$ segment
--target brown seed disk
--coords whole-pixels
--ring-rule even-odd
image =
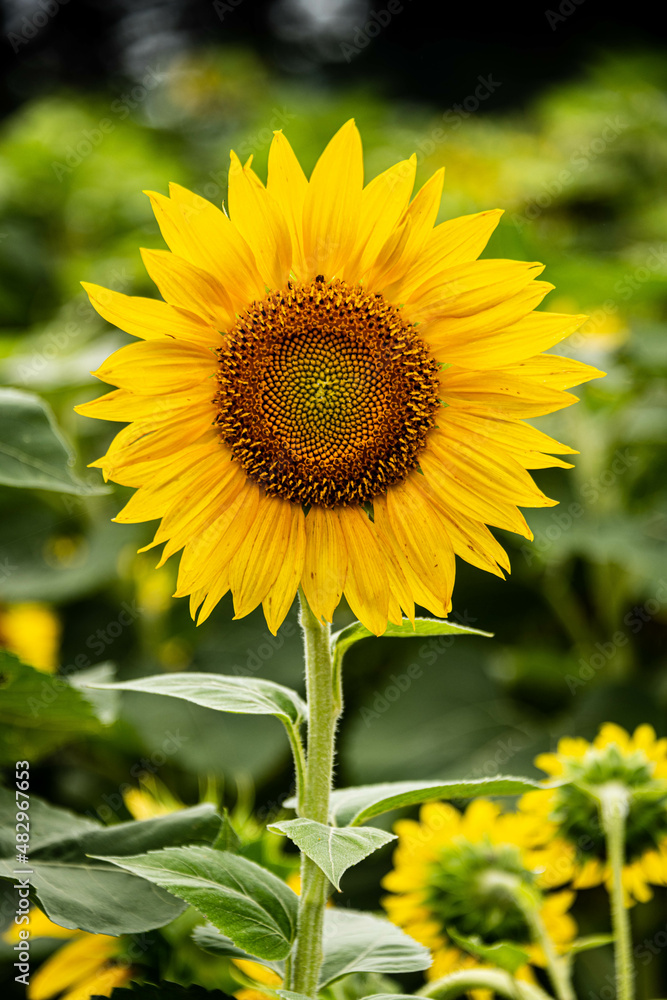
[[[221,435],[250,478],[262,485],[269,495],[280,496],[298,504],[330,506],[366,503],[406,477],[414,469],[438,407],[438,367],[411,325],[403,321],[399,308],[338,279],[326,283],[319,277],[315,282],[272,293],[245,311],[218,351],[218,391],[215,398]]]

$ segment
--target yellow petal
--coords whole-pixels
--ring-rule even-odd
[[[181,392],[173,392],[163,395],[139,395],[123,389],[118,389],[96,399],[74,407],[75,411],[86,416],[113,421],[142,421],[147,420],[157,424],[161,419],[168,420],[184,412],[209,408],[211,423],[217,413],[217,409],[211,400],[211,384],[206,381],[198,385],[192,386]]]
[[[554,506],[557,502],[549,499],[539,490],[528,473],[507,453],[497,446],[492,451],[475,440],[470,441],[460,439],[455,427],[444,420],[441,426],[431,432],[429,442],[431,450],[448,468],[455,468],[461,481],[472,483],[482,493],[488,493],[490,486],[495,497],[502,501],[519,506]]]
[[[130,334],[145,340],[151,340],[169,337],[205,346],[211,345],[216,346],[220,343],[220,337],[217,331],[201,317],[197,316],[159,300],[130,296],[86,282],[81,283],[87,293],[94,308],[104,319]]]
[[[482,448],[493,449],[496,445],[508,452],[525,468],[532,468],[536,466],[524,464],[524,459],[535,460],[535,454],[541,452],[548,453],[552,451],[569,454],[576,454],[573,449],[551,438],[537,429],[521,421],[507,418],[481,408],[471,407],[465,410],[461,408],[449,407],[446,416],[449,426],[456,429],[470,444],[473,440]]]
[[[577,402],[577,396],[549,387],[547,379],[537,380],[517,374],[518,366],[514,369],[510,368],[490,372],[484,371],[465,371],[453,368],[443,372],[440,381],[441,399],[450,406],[485,405],[490,409],[509,417],[523,419],[552,412]]]
[[[244,169],[236,155],[232,151],[231,160],[228,200],[232,221],[253,252],[259,270],[266,284],[273,288],[282,288],[287,281],[292,263],[292,251],[290,234],[281,210],[271,195],[260,183],[256,182],[249,168]]]
[[[386,629],[389,598],[389,589],[381,551],[373,531],[372,523],[360,507],[352,506],[336,509],[348,555],[347,573],[345,583],[345,596],[353,612],[366,627],[377,635],[381,635]]]
[[[459,317],[451,315],[438,319],[428,320],[419,325],[421,336],[429,345],[435,358],[443,361],[448,355],[448,348],[455,341],[468,337],[472,339],[483,329],[485,337],[511,326],[531,313],[542,301],[545,296],[554,286],[546,282],[531,280],[527,286],[488,308]],[[407,318],[410,310],[409,304],[404,312]]]
[[[234,600],[235,618],[243,617],[262,602],[275,582],[284,559],[290,535],[291,521],[291,502],[279,498],[262,496],[257,515],[250,529],[242,540],[230,563],[230,585]]]
[[[451,338],[439,337],[438,344],[442,360],[474,369],[506,368],[511,364],[529,358],[537,352],[546,350],[567,337],[579,327],[586,317],[563,315],[544,312],[534,312],[500,330],[495,330],[487,335],[483,328],[466,338],[455,336]]]
[[[197,346],[174,341],[161,342],[145,341],[127,345],[114,353],[92,374],[104,381],[141,394],[151,394],[175,392],[199,385],[209,380],[212,397],[215,392],[215,385],[211,379],[215,371],[216,360],[213,353]]]
[[[353,249],[358,227],[363,180],[363,168],[361,140],[354,121],[350,119],[332,138],[317,162],[311,176],[304,203],[303,224],[305,268],[304,277],[311,280],[320,273],[328,280],[338,274]]]
[[[222,285],[207,272],[168,251],[142,249],[141,253],[147,272],[156,285],[167,302],[202,317],[206,322],[220,330],[225,330],[235,325],[235,316],[231,301]]]
[[[32,907],[29,912],[29,925],[19,925],[13,922],[9,926],[0,936],[2,940],[13,945],[21,940],[19,932],[22,928],[29,929],[31,938],[47,937],[67,939],[82,933],[76,929],[65,928],[53,922],[38,908]]]
[[[211,273],[225,289],[232,300],[235,310],[240,312],[250,302],[264,297],[264,284],[251,249],[236,228],[219,208],[178,184],[170,184],[172,218],[182,229],[186,227],[190,235],[189,246],[194,241],[198,246],[206,247],[206,255],[192,262]],[[166,241],[175,253],[188,259],[188,255]]]
[[[375,534],[383,556],[383,562],[389,585],[390,594],[399,604],[407,618],[414,623],[415,615],[415,607],[412,591],[403,571],[395,556],[397,548],[397,543],[388,520],[385,520],[381,531],[379,524],[375,523]],[[389,620],[396,621],[391,615]]]
[[[189,481],[182,498],[173,500],[163,517],[154,539],[148,549],[167,541],[157,567],[162,566],[170,556],[186,545],[188,541],[204,531],[221,515],[240,493],[247,480],[241,467],[234,461],[229,461],[223,450],[210,461],[202,462],[201,478]]]
[[[481,522],[515,532],[531,539],[532,534],[523,516],[513,504],[502,502],[487,491],[481,492],[474,484],[462,477],[458,470],[445,461],[442,454],[437,455],[429,443],[426,449],[420,456],[420,466],[428,482],[438,495],[447,497],[447,505],[457,512],[458,516],[474,522]]]
[[[110,997],[114,989],[130,982],[134,975],[131,966],[125,965],[115,965],[99,971],[82,982],[62,996],[59,1000],[88,1000],[93,996]]]
[[[256,517],[259,505],[259,488],[246,479],[242,487],[233,499],[217,517],[186,544],[181,559],[175,596],[184,596],[202,587],[209,588],[226,569],[231,559]]]
[[[383,250],[378,256],[378,263],[369,276],[368,285],[370,291],[383,291],[385,286],[390,286],[399,281],[410,272],[413,265],[423,252],[432,231],[440,206],[444,176],[444,169],[440,169],[424,184],[407,209],[398,228],[404,235],[401,241],[400,250],[397,246],[390,255],[386,253],[386,247],[391,244],[391,237]]]
[[[422,477],[414,472],[405,483],[391,487],[385,498],[377,498],[373,505],[380,528],[384,531],[384,521],[388,519],[398,546],[397,556],[401,563],[401,568],[412,590],[415,601],[441,617],[446,617],[450,609],[454,575],[454,553],[450,542],[435,511],[423,493],[419,481]]]
[[[290,503],[290,516],[291,520],[285,553],[276,579],[263,602],[265,617],[270,631],[275,635],[294,601],[303,572],[306,543],[305,518],[301,507]]]
[[[358,281],[370,271],[370,279],[372,280],[374,266],[381,249],[405,213],[414,184],[416,168],[416,155],[407,160],[401,161],[371,180],[362,193],[359,226],[355,248],[344,268],[343,277],[353,283]]]
[[[107,935],[94,935],[85,933],[61,947],[39,967],[32,977],[29,990],[29,1000],[47,1000],[92,975],[113,956],[118,953],[119,943],[117,939]]]
[[[293,270],[297,279],[303,280],[305,273],[303,241],[303,210],[308,184],[306,177],[287,139],[279,131],[275,133],[269,152],[268,165],[267,190],[281,209],[289,231],[292,252]]]
[[[203,468],[206,479],[211,479],[212,475],[216,475],[218,468],[224,461],[225,453],[224,446],[219,447],[217,442],[206,442],[205,444],[185,449],[175,455],[172,462],[151,478],[150,483],[139,488],[120,512],[113,519],[120,523],[137,523],[163,516],[175,501],[182,510],[190,498],[189,489],[191,483],[200,484]]]
[[[551,389],[562,390],[602,376],[606,373],[593,367],[572,359],[549,353],[539,355],[511,364],[505,364],[498,370],[501,374],[538,383]],[[552,314],[539,314],[548,316]]]
[[[473,520],[457,517],[455,513],[447,510],[444,503],[439,503],[437,494],[431,489],[430,494],[431,501],[439,512],[455,553],[469,563],[504,579],[504,575],[500,567],[510,572],[509,560],[504,550],[484,524]]]
[[[476,214],[464,216],[443,222],[432,230],[421,254],[401,280],[384,289],[384,294],[394,302],[408,302],[416,289],[438,272],[464,262],[476,260],[484,248],[497,225],[504,210],[490,210]]]
[[[339,520],[333,510],[317,506],[312,506],[305,520],[306,543],[303,574],[301,584],[310,608],[317,619],[331,622],[335,608],[338,606],[344,589],[347,569],[347,550],[344,536]]]
[[[461,264],[447,269],[426,281],[411,297],[406,315],[415,323],[438,319],[438,331],[443,343],[456,338],[447,336],[446,318],[471,316],[505,303],[542,272],[545,266],[534,262],[528,263],[509,260],[479,260]]]

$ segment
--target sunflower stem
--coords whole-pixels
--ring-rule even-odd
[[[534,900],[522,906],[535,940],[541,947],[544,954],[548,973],[557,1000],[576,1000],[574,992],[571,984],[568,965],[557,953],[553,943],[547,931],[538,906]]]
[[[476,969],[478,970],[464,970],[452,973],[443,978],[429,983],[418,991],[416,995],[437,1000],[453,1000],[460,997],[469,990],[476,989],[492,990],[496,994],[509,1000],[551,1000],[550,996],[537,986],[516,980],[508,973],[497,970]]]
[[[629,913],[625,903],[622,876],[625,859],[625,827],[629,804],[627,790],[621,785],[614,782],[610,782],[597,790],[600,803],[602,824],[606,840],[607,855],[611,870],[612,880],[610,895],[612,923],[614,937],[615,959],[616,989],[617,1000],[634,1000],[634,969],[632,959],[632,942]]]
[[[316,619],[300,590],[300,621],[304,638],[307,698],[309,714],[306,763],[299,815],[326,824],[329,820],[329,803],[333,772],[336,725],[341,711],[340,677],[334,677],[329,627]],[[317,993],[318,978],[322,962],[322,946],[324,911],[331,885],[319,867],[303,853],[301,863],[301,892],[299,902],[296,942],[291,956],[289,989],[314,998]]]

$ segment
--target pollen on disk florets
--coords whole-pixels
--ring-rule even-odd
[[[263,486],[267,493],[297,503],[330,506],[366,503],[406,477],[415,467],[438,408],[438,367],[412,325],[404,321],[399,310],[377,295],[369,295],[359,286],[320,278],[310,284],[291,284],[255,303],[243,314],[218,350],[217,422],[222,437],[249,477]]]

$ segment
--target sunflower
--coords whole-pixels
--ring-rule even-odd
[[[76,409],[86,415],[131,423],[119,432],[98,465],[107,477],[137,490],[116,521],[161,520],[152,545],[165,544],[161,562],[182,549],[176,596],[190,596],[191,613],[202,623],[229,590],[237,619],[262,604],[270,630],[277,631],[301,586],[316,617],[329,622],[343,593],[356,616],[375,634],[413,614],[415,602],[443,618],[451,608],[455,555],[502,578],[510,563],[487,523],[532,537],[518,506],[550,506],[526,470],[568,464],[550,454],[574,452],[523,421],[576,402],[564,389],[602,374],[585,364],[541,352],[577,329],[584,317],[533,311],[552,286],[537,280],[542,264],[478,259],[502,213],[489,211],[436,224],[444,176],[439,170],[411,200],[417,157],[398,163],[364,186],[361,139],[352,120],[333,136],[307,180],[286,138],[277,131],[270,148],[267,184],[231,153],[227,213],[176,184],[168,197],[148,193],[169,251],[143,250],[144,263],[165,301],[129,296],[84,283],[97,312],[139,340],[118,350],[94,374],[118,390]]]
[[[0,606],[0,648],[4,648],[15,654],[25,663],[45,672],[53,673],[57,670],[61,628],[59,618],[50,605],[39,603],[19,603]]]
[[[652,896],[651,885],[667,885],[667,738],[657,739],[653,728],[646,724],[638,726],[632,736],[617,724],[605,723],[592,743],[580,738],[565,737],[559,741],[556,753],[540,754],[534,762],[553,779],[566,782],[558,787],[526,793],[520,801],[520,810],[545,832],[550,830],[554,843],[561,843],[563,859],[570,859],[563,865],[561,882],[571,880],[574,888],[583,889],[604,883],[611,892],[612,879],[596,791],[607,783],[622,786],[628,794],[628,809],[625,826],[626,863],[623,870],[623,884],[626,904],[648,901]]]
[[[576,935],[576,924],[568,912],[575,895],[570,890],[546,894],[541,890],[546,857],[544,850],[534,850],[532,825],[522,814],[501,812],[497,804],[478,798],[462,814],[449,803],[428,803],[421,808],[419,821],[401,820],[393,827],[399,839],[394,856],[394,869],[383,879],[383,885],[393,893],[382,900],[390,919],[433,952],[433,963],[425,975],[432,981],[458,970],[489,965],[465,949],[465,939],[472,939],[483,948],[502,942],[514,944],[527,954],[531,965],[544,966],[546,959],[526,913],[526,899],[531,901],[556,952],[565,952]],[[529,963],[515,973],[520,980],[535,981]],[[558,860],[559,844],[553,844],[548,853],[552,861]]]
[[[128,983],[132,977],[132,968],[122,957],[123,939],[102,934],[93,934],[77,930],[71,930],[54,923],[37,908],[30,909],[28,927],[31,939],[65,939],[66,943],[62,945],[40,965],[31,977],[26,994],[27,1000],[51,1000],[57,996],[61,1000],[86,1000],[93,995],[104,997],[111,996],[113,990]],[[13,924],[2,936],[3,940],[12,945],[19,941],[19,928]]]

